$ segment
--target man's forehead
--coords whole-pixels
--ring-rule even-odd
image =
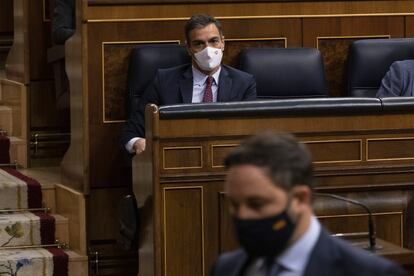
[[[190,33],[190,38],[193,39],[193,36],[196,34],[200,34],[205,32],[206,35],[208,33],[210,37],[220,37],[220,33],[217,27],[214,23],[212,23],[204,27],[201,27],[193,29]],[[197,39],[196,37],[195,39]]]

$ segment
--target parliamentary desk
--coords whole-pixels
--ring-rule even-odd
[[[348,98],[316,98],[311,99],[291,99],[264,101],[168,106],[158,107],[154,105],[147,106],[146,117],[147,149],[143,154],[135,157],[133,161],[133,188],[139,205],[141,222],[139,255],[141,275],[208,275],[209,268],[219,253],[236,247],[223,184],[225,173],[222,158],[246,137],[265,131],[282,131],[294,133],[302,142],[307,144],[313,155],[316,179],[315,191],[334,193],[361,201],[372,209],[378,237],[397,246],[413,246],[412,209],[414,141],[414,99]],[[327,198],[315,198],[314,210],[323,224],[334,233],[367,232],[367,213],[358,206]]]

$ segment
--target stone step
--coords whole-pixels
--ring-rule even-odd
[[[69,220],[66,218],[58,214],[53,214],[51,215],[55,217],[55,224],[56,228],[55,235],[56,239],[61,243],[68,244],[70,249],[69,230]]]
[[[44,167],[42,168],[31,168],[19,169],[20,173],[37,180],[41,184],[42,188],[42,194],[44,205],[49,208],[51,213],[56,213],[55,190],[55,185],[60,183],[60,167]]]
[[[6,273],[14,272],[14,275],[38,275],[46,272],[51,274],[53,269],[52,266],[52,261],[51,254],[46,249],[36,248],[31,249],[13,249],[0,250],[0,261],[2,272],[0,269],[1,274],[10,275]],[[88,276],[88,256],[83,256],[71,250],[65,250],[65,252],[68,256],[68,276]],[[17,274],[17,269],[20,273]]]
[[[2,105],[0,105],[0,129],[6,131],[7,135],[8,134],[12,133],[12,110],[10,107]]]
[[[1,246],[41,246],[39,218],[38,215],[28,212],[16,212],[12,213],[0,213],[0,229],[5,230],[0,233]],[[50,214],[55,220],[55,238],[62,244],[70,246],[69,235],[69,222],[67,218],[57,214]],[[17,226],[17,237],[11,236],[10,229],[12,229]],[[46,242],[48,244],[55,243],[54,239]]]
[[[81,255],[73,251],[67,249],[66,253],[69,257],[68,275],[71,276],[88,276],[88,257],[83,255]]]

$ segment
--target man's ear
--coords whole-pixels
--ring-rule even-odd
[[[225,39],[223,34],[221,37],[223,45],[222,50],[223,52],[225,49]]]
[[[312,192],[309,186],[305,185],[299,185],[292,188],[292,197],[298,200],[299,203],[304,204],[311,205],[312,201]]]

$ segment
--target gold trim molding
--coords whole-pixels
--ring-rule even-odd
[[[192,169],[199,169],[203,168],[204,164],[203,160],[204,156],[203,151],[203,147],[201,146],[182,146],[180,147],[163,147],[162,150],[163,150],[162,155],[162,161],[163,165],[162,169],[165,170],[173,170]],[[169,167],[167,168],[165,164],[165,154],[166,150],[180,150],[183,149],[199,149],[200,151],[200,166],[192,167]]]
[[[211,162],[211,168],[222,168],[225,166],[221,165],[214,165],[213,160],[214,162],[214,148],[227,147],[236,147],[241,144],[213,144],[210,146]]]
[[[325,140],[305,141],[301,141],[302,143],[307,144],[313,144],[332,143],[351,142],[359,142],[359,154],[360,158],[359,159],[351,160],[344,160],[326,161],[313,161],[314,164],[329,164],[342,163],[357,162],[361,162],[363,159],[363,155],[362,157],[363,152],[363,148],[362,143],[363,145],[363,140],[361,139],[345,139],[343,140]]]
[[[102,96],[102,120],[104,124],[115,123],[121,123],[127,121],[125,120],[106,120],[105,115],[105,73],[104,52],[104,46],[107,45],[128,44],[134,44],[138,45],[143,44],[162,44],[173,43],[180,44],[180,40],[154,40],[152,41],[105,41],[101,42],[101,74]]]
[[[49,22],[51,21],[50,17],[49,20],[46,15],[46,11],[45,6],[46,8],[46,1],[48,0],[43,0],[42,3],[42,16],[43,22]],[[49,4],[49,9],[50,7],[50,2]]]
[[[319,51],[319,40],[325,40],[342,39],[370,39],[379,38],[377,39],[383,38],[390,39],[391,37],[391,35],[387,34],[389,35],[365,35],[347,36],[317,36],[316,39],[316,47]]]
[[[389,137],[391,138],[370,138],[366,140],[366,145],[365,149],[366,153],[366,157],[367,161],[399,161],[410,160],[414,160],[414,157],[392,158],[374,158],[370,159],[369,156],[369,142],[372,141],[387,141],[408,140],[414,140],[414,137],[397,137],[399,138],[393,137]]]
[[[284,48],[287,48],[287,37],[273,37],[275,38],[269,37],[265,37],[261,38],[225,38],[224,41],[226,42],[228,41],[233,42],[242,41],[278,41],[283,40],[284,42]]]
[[[222,20],[235,20],[268,19],[283,19],[318,18],[322,18],[345,17],[368,17],[399,16],[410,16],[414,15],[414,13],[364,13],[358,14],[317,14],[301,15],[297,14],[287,15],[269,15],[265,16],[261,15],[257,16],[216,16],[217,19]],[[88,19],[84,21],[87,23],[106,23],[137,22],[160,21],[185,21],[189,19],[189,17],[154,17],[150,18],[134,18],[114,19],[110,18],[104,19]]]

